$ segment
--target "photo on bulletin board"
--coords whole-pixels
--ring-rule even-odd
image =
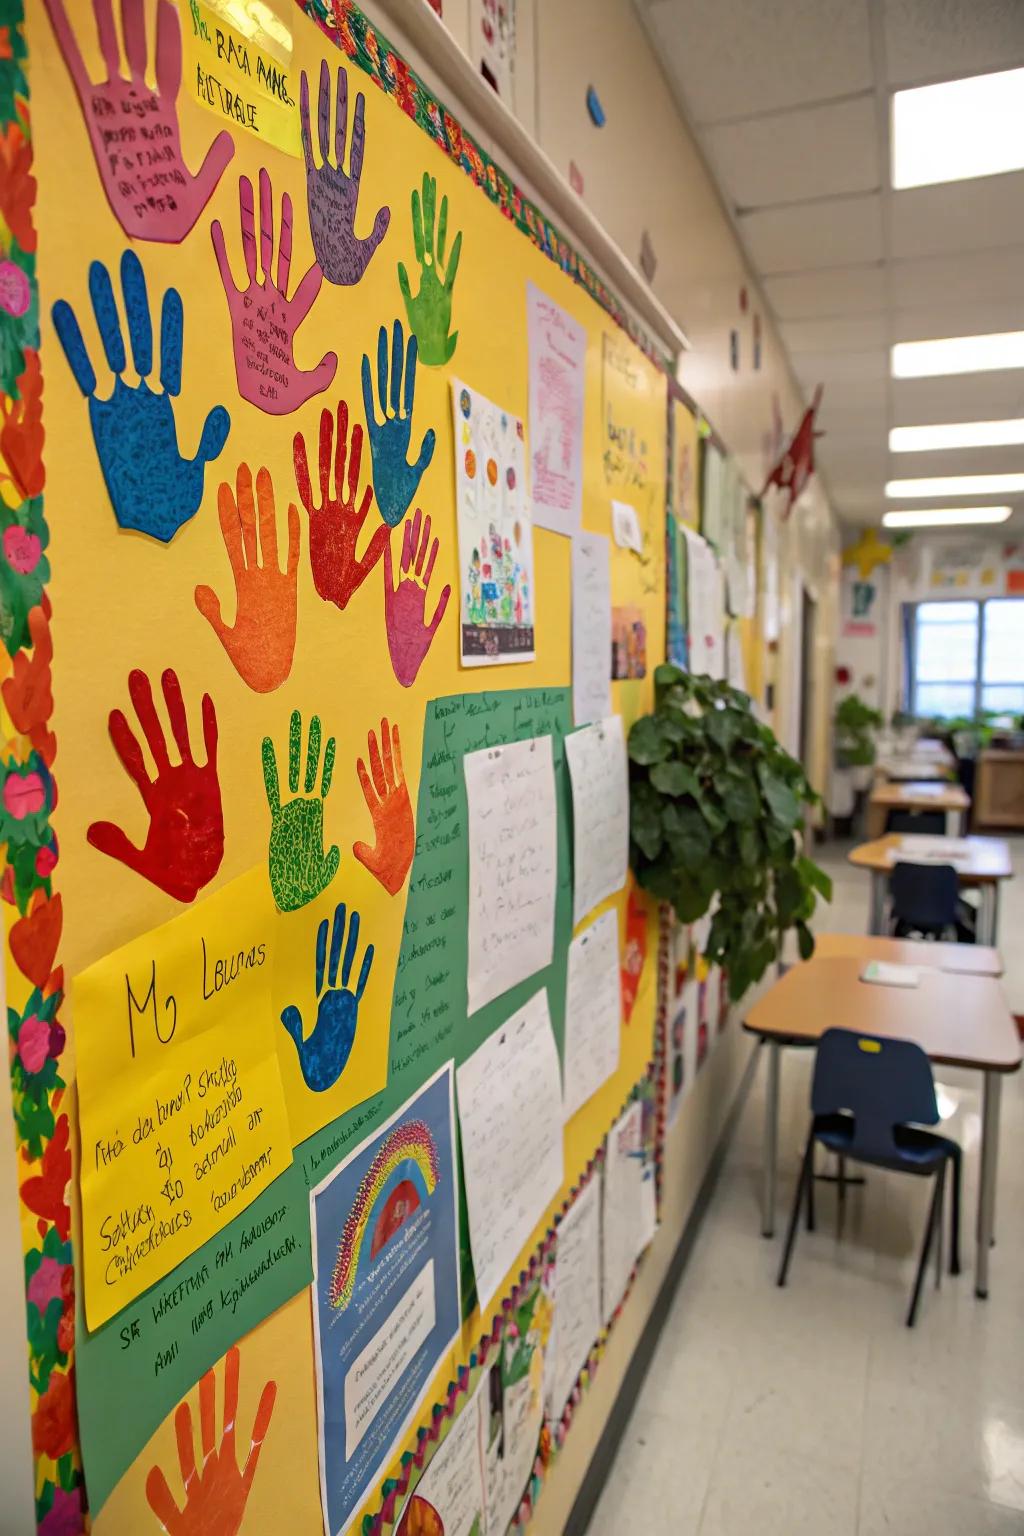
[[[646,652],[647,647],[646,626],[643,610],[636,605],[614,607],[612,613],[612,680],[641,679],[647,675]]]

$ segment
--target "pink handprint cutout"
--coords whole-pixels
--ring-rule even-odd
[[[452,588],[447,583],[440,595],[433,617],[428,623],[425,617],[426,598],[439,547],[437,537],[430,544],[431,518],[417,509],[414,518],[405,520],[403,531],[403,547],[398,585],[394,585],[390,538],[384,549],[385,619],[389,650],[395,677],[402,686],[411,687],[446,611]]]
[[[240,289],[235,286],[219,219],[211,224],[211,235],[229,308],[237,384],[241,397],[272,415],[288,415],[329,386],[337,369],[337,354],[328,351],[313,371],[300,371],[293,358],[294,338],[320,291],[323,275],[315,261],[289,299],[287,295],[292,249],[292,203],[287,192],[282,196],[276,283],[271,277],[274,249],[273,192],[268,172],[261,168],[259,175],[260,207],[260,265],[262,279],[258,276],[253,185],[246,176],[239,177],[239,202],[242,245],[248,284]]]
[[[111,0],[93,0],[92,6],[99,43],[107,71],[107,80],[92,83],[62,0],[44,0],[52,26],[77,93],[103,187],[115,217],[129,238],[169,243],[180,243],[189,233],[208,202],[234,151],[229,132],[219,132],[195,176],[184,163],[175,103],[182,75],[182,46],[179,13],[170,0],[157,0],[154,66],[156,89],[146,82],[147,48],[144,7],[135,0],[121,0],[121,27],[129,76],[123,74]]]

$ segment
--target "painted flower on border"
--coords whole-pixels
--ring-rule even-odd
[[[49,1456],[55,1462],[70,1451],[75,1443],[75,1408],[73,1388],[70,1376],[54,1370],[46,1391],[40,1397],[33,1414],[32,1429],[33,1445],[37,1454]]]

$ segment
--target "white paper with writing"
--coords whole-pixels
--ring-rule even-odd
[[[637,513],[634,507],[629,504],[616,500],[612,500],[612,526],[615,542],[620,547],[632,550],[639,555],[643,554],[643,537]]]
[[[725,601],[721,569],[713,552],[704,539],[690,529],[682,527],[687,549],[687,620],[690,671],[696,675],[707,674],[716,680],[725,676],[724,627]]]
[[[616,715],[566,736],[565,744],[573,791],[574,837],[574,928],[600,902],[621,889],[627,879],[629,818],[627,764],[621,717]]]
[[[609,542],[606,536],[580,532],[573,539],[572,554],[573,719],[578,727],[611,714],[611,665],[612,629]]]
[[[594,1175],[570,1207],[558,1229],[554,1282],[555,1319],[548,1353],[552,1361],[548,1378],[547,1417],[556,1422],[560,1419],[569,1396],[602,1327],[600,1280],[600,1178]]]
[[[468,1006],[469,1014],[551,963],[553,952],[557,854],[557,817],[551,736],[544,736],[469,753],[463,759],[467,792],[469,847]]]
[[[490,1373],[485,1371],[470,1398],[463,1404],[449,1430],[403,1508],[403,1516],[413,1498],[428,1506],[438,1517],[445,1536],[475,1536],[483,1536],[485,1525],[484,1457],[486,1426],[489,1416],[487,1394]],[[429,1527],[420,1524],[413,1527],[422,1530]],[[401,1520],[395,1524],[401,1530]]]
[[[529,362],[529,442],[534,525],[572,536],[579,529],[582,498],[582,450],[586,341],[586,330],[541,289],[527,283],[527,303]]]
[[[540,991],[491,1036],[455,1071],[471,1246],[481,1312],[486,1309],[560,1188],[563,1177],[563,1150],[560,1071],[545,989]]]
[[[602,1246],[602,1310],[605,1323],[609,1322],[625,1291],[633,1268],[651,1233],[651,1193],[643,1190],[645,1180],[654,1181],[653,1165],[644,1159],[642,1131],[643,1105],[636,1100],[612,1127],[607,1137],[603,1176]]]
[[[602,914],[570,943],[568,956],[563,1079],[564,1114],[567,1121],[618,1067],[620,1043],[621,993],[617,912],[610,910]]]

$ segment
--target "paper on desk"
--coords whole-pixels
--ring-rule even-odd
[[[603,1173],[602,1258],[602,1311],[605,1324],[609,1323],[624,1294],[636,1261],[653,1234],[653,1196],[654,1182],[653,1165],[645,1160],[642,1125],[643,1105],[635,1100],[608,1132]],[[645,1181],[650,1183],[650,1190],[644,1191]]]
[[[563,1078],[564,1117],[567,1121],[616,1070],[619,1060],[621,1001],[617,912],[609,909],[572,941],[568,952]]]
[[[914,854],[926,857],[937,857],[944,856],[965,857],[969,855],[970,849],[969,840],[962,838],[955,838],[938,835],[906,834],[901,837],[899,851],[905,854]]]
[[[600,1280],[599,1205],[601,1182],[595,1174],[572,1204],[558,1228],[554,1281],[555,1319],[549,1353],[551,1365],[547,1380],[547,1417],[557,1422],[561,1417],[570,1394],[602,1327]]]
[[[621,716],[615,715],[566,736],[565,745],[573,792],[574,834],[574,927],[602,901],[622,888],[627,877],[629,821],[627,763]]]
[[[579,531],[572,540],[572,556],[573,719],[575,725],[580,726],[605,717],[611,713],[611,679],[612,623],[609,553],[609,540],[604,536]]]
[[[557,816],[551,736],[543,736],[468,753],[463,759],[467,793],[469,845],[468,1008],[470,1015],[511,987],[550,964],[553,952],[555,899],[557,872]]]
[[[860,973],[860,979],[869,983],[900,988],[917,988],[920,982],[920,968],[900,963],[871,960],[866,962]]]
[[[561,1186],[563,1175],[561,1088],[558,1056],[549,1016],[546,990],[542,990],[493,1034],[457,1069],[456,1076],[471,1247],[480,1308],[483,1313]]]

